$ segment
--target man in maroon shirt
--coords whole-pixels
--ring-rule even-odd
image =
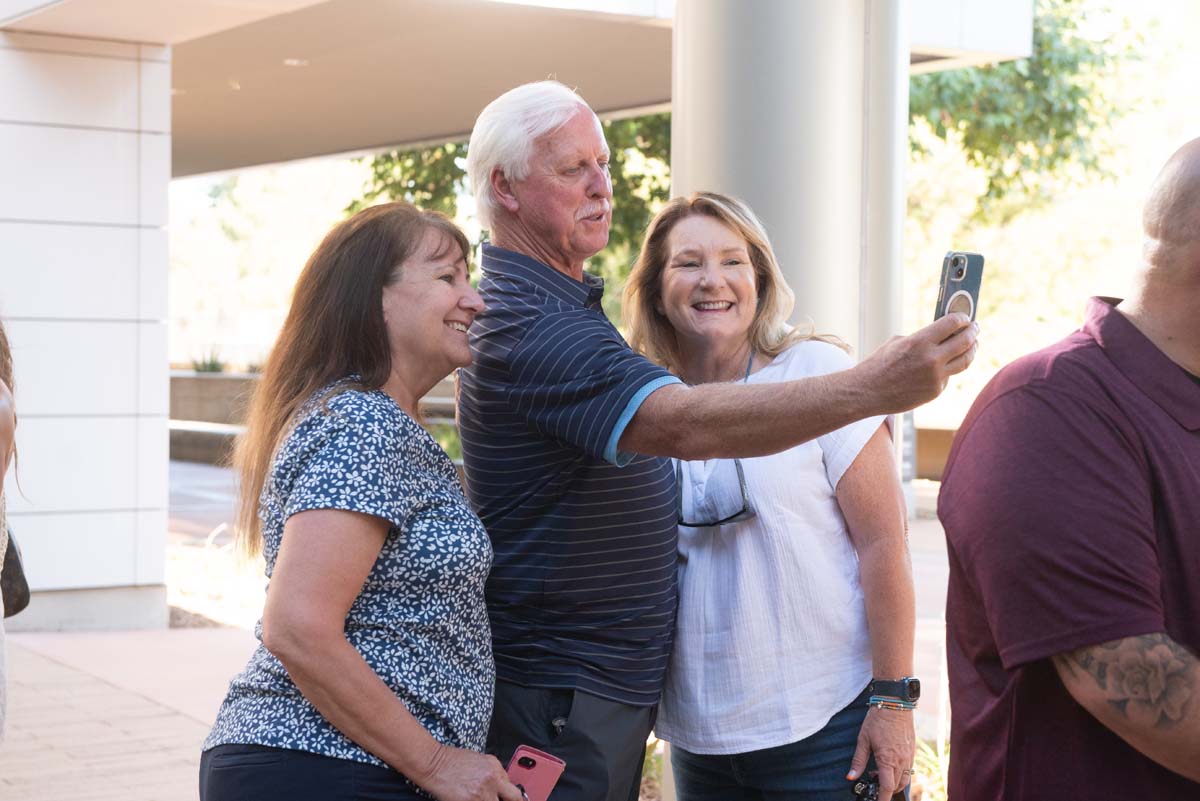
[[[1146,241],[1139,289],[1126,301],[1092,298],[1082,330],[1005,368],[979,396],[959,431],[948,461],[938,506],[949,546],[950,578],[946,617],[953,720],[949,796],[956,801],[1029,801],[1033,799],[1200,799],[1200,500],[1200,145],[1200,138],[1180,148],[1159,174],[1144,212]]]

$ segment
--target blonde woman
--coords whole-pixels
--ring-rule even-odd
[[[482,754],[493,698],[494,670],[483,591],[493,553],[485,530],[465,499],[453,463],[416,421],[418,399],[455,368],[470,363],[466,332],[483,305],[468,279],[468,243],[448,219],[401,202],[368,208],[334,228],[316,250],[298,279],[288,317],[265,367],[237,453],[240,487],[238,532],[244,551],[264,553],[270,584],[258,633],[261,643],[243,672],[234,678],[201,757],[201,800],[347,801],[366,798],[420,799],[422,790],[440,801],[520,801],[497,759]]]
[[[849,798],[848,778],[878,767],[881,799],[907,786],[915,748],[910,697],[914,632],[914,595],[905,535],[905,510],[887,426],[876,416],[772,456],[675,462],[679,491],[679,604],[674,649],[655,730],[670,743],[680,801],[731,799],[831,800]],[[754,384],[789,381],[848,369],[853,363],[838,341],[787,326],[793,302],[763,227],[743,202],[713,192],[673,200],[653,221],[624,293],[632,346],[692,385],[720,382]]]

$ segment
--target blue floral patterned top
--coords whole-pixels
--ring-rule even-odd
[[[311,509],[343,509],[380,517],[392,523],[387,538],[363,587],[347,614],[344,635],[438,742],[482,752],[493,704],[494,666],[483,590],[493,555],[486,531],[464,497],[454,466],[435,441],[384,392],[342,389],[336,384],[311,398],[277,453],[260,501],[267,577],[272,574],[287,518]],[[254,744],[291,749],[379,765],[385,763],[350,740],[324,719],[291,681],[283,665],[261,645],[261,620],[255,631],[260,643],[244,671],[234,678],[203,749],[225,744]]]

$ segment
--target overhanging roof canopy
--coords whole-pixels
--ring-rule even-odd
[[[598,111],[607,112],[670,103],[671,31],[668,25],[619,17],[468,0],[334,0],[185,43],[174,50],[174,174],[178,176],[327,154],[376,149],[403,143],[449,140],[467,135],[480,109],[498,94],[521,83],[552,76],[576,88]]]
[[[620,14],[476,0],[95,0],[0,0],[0,27],[53,34],[173,44],[173,175],[177,177],[298,159],[465,138],[482,107],[508,87],[552,76],[577,89],[602,116],[670,106],[672,39],[669,5],[665,0],[623,0],[619,3],[575,0],[567,5],[645,12]],[[913,71],[927,71],[1028,55],[1032,29],[1032,0],[994,5],[967,0],[914,0],[911,9]]]

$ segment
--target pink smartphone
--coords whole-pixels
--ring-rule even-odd
[[[507,767],[507,773],[510,781],[519,786],[524,792],[529,801],[548,801],[551,792],[565,768],[565,762],[557,757],[526,745],[519,745],[515,751]]]

